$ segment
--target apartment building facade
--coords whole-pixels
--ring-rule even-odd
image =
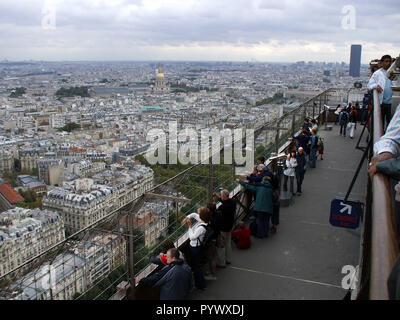
[[[8,171],[12,171],[14,167],[14,157],[12,152],[8,150],[0,150],[0,172]]]
[[[0,214],[0,276],[4,275],[25,262],[47,250],[47,249],[65,239],[64,227],[64,223],[59,214],[50,211],[34,210],[17,207],[1,213]]]
[[[136,198],[153,187],[153,171],[149,168],[142,166],[136,166],[134,170],[120,172],[118,171],[114,172],[108,171],[96,175],[91,179],[76,179],[71,182],[65,182],[63,187],[56,188],[48,192],[43,199],[43,207],[57,212],[62,215],[68,233],[75,232],[80,230],[100,220],[106,216],[126,206]]]

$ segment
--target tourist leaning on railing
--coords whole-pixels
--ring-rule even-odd
[[[399,172],[400,146],[400,103],[394,115],[387,128],[386,132],[374,145],[374,156],[371,160],[368,171],[371,178],[378,172],[381,172],[391,177],[393,187],[398,183],[399,177]],[[397,223],[398,236],[400,237],[400,204],[397,200],[395,203],[395,212]]]
[[[296,136],[292,135],[292,138],[298,141],[297,147],[301,147],[305,150],[306,150],[308,143],[310,139],[309,135],[308,126],[307,129],[302,129],[301,133],[300,134]]]
[[[192,273],[188,265],[181,259],[179,250],[175,248],[171,248],[166,252],[167,265],[159,271],[143,279],[138,283],[142,286],[153,287],[160,287],[160,300],[183,300],[192,288]]]
[[[395,113],[387,128],[386,132],[374,145],[374,156],[371,161],[369,169],[369,173],[372,178],[377,171],[377,164],[388,159],[395,158],[400,156],[400,104],[397,108]]]
[[[167,261],[167,251],[172,248],[175,248],[174,242],[170,239],[166,239],[163,243],[162,245],[162,249],[161,253],[157,256],[151,256],[150,258],[150,262],[157,265],[161,265],[163,266],[168,264]],[[179,259],[184,260],[184,257],[182,252],[180,250],[179,252]]]
[[[256,192],[256,199],[254,207],[254,213],[257,214],[257,237],[260,238],[268,237],[269,229],[269,221],[273,213],[273,205],[277,200],[277,196],[274,190],[270,181],[270,177],[265,176],[262,181],[260,185],[253,185],[237,180],[241,185],[247,189],[252,190]]]

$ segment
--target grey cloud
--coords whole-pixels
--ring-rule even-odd
[[[350,4],[344,0],[326,3],[321,1],[276,1],[256,0],[251,2],[243,0],[230,1],[226,0],[206,0],[194,2],[192,6],[188,6],[186,1],[182,1],[182,5],[168,6],[168,0],[156,10],[147,10],[144,1],[98,1],[58,0],[57,5],[57,29],[50,32],[44,31],[40,26],[44,1],[5,1],[0,2],[1,45],[7,47],[26,47],[28,51],[30,47],[41,47],[70,48],[74,47],[84,49],[113,45],[120,48],[137,45],[181,45],[219,43],[254,45],[262,42],[266,43],[271,39],[277,39],[283,43],[290,41],[316,41],[333,43],[339,47],[350,41],[366,41],[376,43],[399,43],[400,37],[398,32],[387,32],[400,29],[398,16],[399,2],[390,0],[372,5],[361,0],[351,1],[356,11],[356,30],[344,30],[341,26],[343,6]],[[136,6],[138,10],[133,10],[128,14],[129,6]]]

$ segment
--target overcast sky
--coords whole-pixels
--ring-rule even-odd
[[[301,60],[312,61],[349,62],[350,44],[362,44],[362,62],[366,63],[386,53],[396,57],[400,52],[400,0],[379,0],[373,4],[364,0],[344,0],[327,1],[295,0],[91,0],[0,0],[0,60],[108,60],[210,60],[292,62]]]

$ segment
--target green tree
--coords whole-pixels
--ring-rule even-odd
[[[70,87],[69,89],[62,87],[58,90],[56,91],[55,95],[58,97],[71,97],[75,96],[88,97],[90,96],[88,91],[88,87],[84,86],[80,87]]]
[[[36,201],[37,200],[36,193],[32,190],[28,190],[24,191],[21,189],[18,190],[19,194],[24,198],[27,203],[32,203]]]
[[[3,176],[4,179],[9,182],[12,187],[16,187],[17,185],[16,178],[17,180],[18,173],[9,171],[4,171],[2,176]]]
[[[13,92],[9,95],[9,97],[14,98],[20,97],[21,96],[26,93],[26,88],[20,87],[16,88],[15,88]]]
[[[63,131],[72,132],[73,130],[80,129],[81,127],[81,125],[74,122],[71,122],[65,125],[65,126],[58,129],[59,131]]]

